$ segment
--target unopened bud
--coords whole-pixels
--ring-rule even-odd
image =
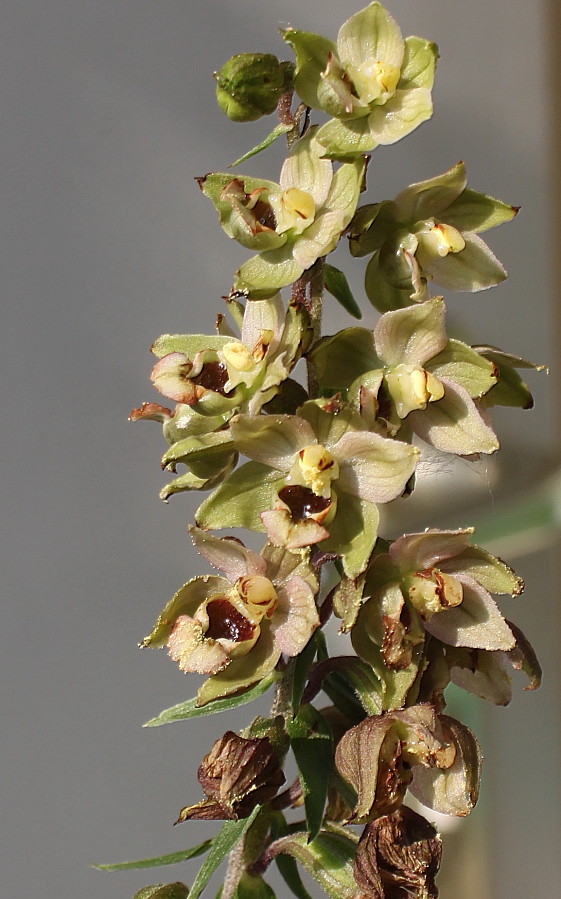
[[[216,90],[217,102],[224,113],[232,120],[238,122],[247,122],[256,120],[263,116],[273,113],[281,96],[289,89],[293,67],[290,63],[281,63],[273,54],[243,53],[233,56],[215,75],[217,83]]]

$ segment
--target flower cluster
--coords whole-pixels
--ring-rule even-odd
[[[517,208],[468,188],[463,162],[439,176],[408,186],[393,199],[357,206],[366,187],[367,153],[405,137],[432,114],[431,92],[438,53],[434,44],[417,36],[406,37],[381,3],[373,2],[343,23],[336,41],[290,27],[281,34],[296,56],[293,64],[267,54],[240,53],[216,74],[218,103],[233,121],[252,121],[279,109],[279,124],[244,160],[286,134],[289,150],[278,181],[214,171],[197,180],[226,235],[254,254],[236,270],[226,302],[229,316],[218,314],[216,335],[163,335],[153,345],[152,385],[175,409],[151,401],[134,410],[130,418],[160,421],[168,445],[161,467],[178,475],[160,495],[206,489],[189,531],[196,550],[215,572],[193,576],[168,600],[142,647],[163,648],[181,672],[205,677],[195,697],[162,713],[151,725],[238,708],[276,685],[270,717],[259,716],[238,734],[228,729],[203,759],[197,776],[206,798],[182,808],[178,821],[225,820],[220,836],[185,854],[185,859],[213,847],[191,890],[198,897],[219,861],[233,848],[221,899],[275,899],[263,876],[272,860],[288,854],[279,867],[296,895],[306,895],[293,859],[303,865],[332,899],[434,899],[442,845],[434,827],[404,804],[409,794],[437,814],[466,816],[480,793],[481,753],[474,733],[445,713],[449,683],[499,705],[511,701],[511,669],[524,670],[531,690],[540,685],[541,671],[531,644],[517,627],[503,617],[494,596],[521,594],[524,583],[506,564],[472,541],[473,528],[428,529],[389,538],[383,509],[414,490],[418,463],[426,447],[469,460],[500,449],[489,410],[497,404],[531,409],[533,398],[518,369],[540,369],[521,357],[484,343],[472,346],[446,334],[446,299],[430,294],[433,281],[445,290],[478,291],[497,285],[507,272],[478,234],[514,218]],[[350,327],[322,337],[321,314],[325,289],[355,316],[361,313],[344,274],[324,261],[346,236],[352,256],[368,256],[365,293],[380,315],[374,328]],[[356,655],[332,655],[322,628],[334,612]],[[149,895],[184,899],[185,884],[156,885]],[[283,762],[292,750],[299,776],[283,790]],[[303,820],[287,824],[285,809],[302,809]],[[243,542],[229,532],[239,527],[253,533]],[[328,121],[310,123],[311,110],[327,114]],[[331,704],[318,709],[315,698],[323,691]],[[347,825],[364,825],[361,837]]]

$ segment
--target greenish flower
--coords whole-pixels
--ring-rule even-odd
[[[289,29],[282,35],[296,53],[295,90],[308,106],[324,111],[335,118],[320,128],[318,139],[326,155],[338,159],[368,152],[380,144],[392,144],[408,134],[433,114],[431,93],[438,54],[436,45],[417,37],[403,38],[397,23],[380,3],[375,2],[355,14],[342,25],[336,43],[315,34]]]
[[[481,400],[497,383],[497,368],[495,363],[461,341],[447,338],[445,326],[445,306],[442,298],[434,298],[424,303],[385,313],[379,320],[373,332],[360,328],[349,328],[319,342],[310,354],[321,386],[333,390],[347,390],[347,400],[358,410],[370,429],[389,436],[415,434],[439,451],[463,455],[495,452],[499,447],[498,439],[478,406]]]
[[[274,668],[282,653],[291,656],[299,655],[319,623],[314,597],[318,586],[305,553],[296,555],[267,544],[259,555],[235,540],[221,539],[191,527],[193,541],[199,553],[225,576],[209,575],[196,577],[183,586],[163,609],[154,628],[141,645],[155,648],[166,646],[169,654],[182,671],[214,675],[198,690],[200,704],[237,691],[260,680]]]
[[[332,162],[322,158],[323,149],[316,139],[316,128],[311,128],[293,147],[282,168],[279,184],[246,176],[231,177],[228,173],[211,173],[199,181],[202,190],[213,202],[218,212],[220,223],[228,236],[235,239],[247,248],[256,250],[260,253],[242,265],[236,275],[234,288],[254,296],[266,296],[295,281],[319,258],[332,251],[353,216],[358,201],[364,169],[363,159],[342,165],[334,173]]]
[[[322,541],[322,549],[339,553],[348,576],[356,577],[365,567],[377,535],[378,514],[376,504],[389,502],[402,494],[415,468],[419,452],[415,447],[368,432],[362,418],[347,407],[334,401],[305,402],[297,415],[236,416],[230,423],[234,446],[251,460],[233,473],[201,506],[196,514],[198,524],[203,528],[242,527],[259,531],[265,529],[272,543],[296,548]]]
[[[351,253],[355,256],[372,255],[365,274],[365,290],[373,305],[381,311],[408,306],[411,300],[422,302],[428,298],[428,282],[432,281],[448,289],[475,292],[497,285],[507,277],[507,272],[478,234],[512,219],[519,209],[467,188],[466,166],[461,162],[447,172],[432,179],[410,185],[393,200],[365,206],[358,210],[349,230]]]
[[[240,337],[219,316],[219,335],[162,335],[151,348],[159,360],[153,368],[151,379],[155,388],[166,397],[178,401],[174,413],[156,404],[147,404],[131,413],[131,420],[148,419],[161,421],[169,447],[162,460],[163,469],[175,471],[178,463],[186,464],[189,470],[162,490],[161,497],[166,499],[173,493],[193,489],[208,489],[215,486],[232,468],[238,458],[227,427],[231,417],[242,410],[255,415],[283,389],[307,339],[307,314],[303,308],[289,305],[286,313],[279,293],[266,301],[249,301],[245,306],[230,300],[230,310],[240,329]]]

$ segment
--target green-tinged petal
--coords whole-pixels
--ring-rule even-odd
[[[461,230],[478,233],[512,220],[519,211],[519,207],[512,206],[492,197],[466,188],[450,205],[442,217],[445,222]]]
[[[179,863],[201,855],[208,851],[212,843],[211,839],[205,841],[191,849],[179,851],[158,857],[114,864],[92,865],[95,869],[110,871],[140,869],[170,865]]]
[[[212,701],[202,707],[198,705],[196,697],[162,711],[159,715],[145,723],[143,727],[156,727],[177,721],[206,716],[233,709],[251,702],[262,695],[277,681],[280,675],[273,671],[260,681],[248,689],[234,695]]]
[[[446,256],[432,261],[427,270],[430,276],[439,284],[448,289],[470,292],[477,292],[497,285],[507,278],[507,273],[504,267],[481,238],[472,233],[466,232],[462,234],[465,241],[465,248],[458,253],[450,253]]]
[[[281,655],[281,651],[276,645],[267,623],[263,623],[258,641],[248,654],[234,659],[223,671],[208,678],[199,689],[197,696],[197,703],[200,708],[214,700],[223,698],[235,694],[260,681],[273,671]]]
[[[314,348],[309,357],[313,362],[319,382],[322,386],[337,389],[348,389],[354,380],[367,371],[374,369],[380,364],[375,351],[373,335],[371,331],[364,328],[354,327],[345,329],[332,336],[323,338]]]
[[[317,442],[311,426],[303,419],[297,416],[260,416],[238,415],[231,421],[231,433],[237,448],[244,454],[255,461],[285,473],[289,470],[297,453],[303,448]]]
[[[354,579],[359,576],[366,567],[377,537],[379,515],[376,505],[341,491],[337,491],[338,496],[336,517],[329,525],[330,537],[321,544],[322,550],[336,552],[341,555],[344,570],[347,577]]]
[[[397,216],[400,221],[414,223],[439,216],[449,222],[448,216],[443,213],[465,190],[467,179],[466,168],[464,162],[460,162],[449,170],[442,174],[430,179],[412,184],[399,193],[394,201],[397,208]]]
[[[373,2],[349,18],[340,28],[337,41],[339,56],[342,62],[356,67],[374,62],[379,62],[401,68],[404,55],[404,42],[399,26],[386,9],[379,2]]]
[[[425,622],[425,629],[442,642],[450,645],[489,650],[510,650],[515,646],[515,640],[511,631],[488,592],[469,576],[457,575],[463,586],[463,599],[460,605],[435,614]]]
[[[377,147],[377,141],[373,135],[370,125],[371,116],[345,121],[333,119],[321,127],[317,135],[317,140],[324,148],[326,158],[347,160],[352,157],[367,153]]]
[[[459,555],[468,546],[469,540],[473,532],[473,528],[463,528],[455,530],[428,529],[422,533],[407,534],[392,542],[389,548],[389,559],[404,573],[412,573],[436,566],[440,567],[442,561]],[[380,577],[393,576],[392,570],[386,568],[386,557],[381,557],[376,559],[373,571],[380,569]]]
[[[230,164],[230,169],[246,161],[269,147],[278,138],[290,131],[294,127],[290,124],[286,124],[280,123],[270,132],[264,140],[247,152],[234,162]]]
[[[194,578],[181,587],[163,609],[151,633],[142,641],[141,646],[146,647],[159,648],[165,645],[177,619],[181,615],[192,616],[200,605],[206,600],[215,595],[228,592],[231,586],[227,580],[221,577],[213,575],[207,575]]]
[[[267,565],[264,559],[259,555],[246,547],[240,542],[217,537],[213,534],[190,525],[189,532],[197,552],[201,555],[215,568],[223,572],[231,583],[235,583],[240,577],[265,574]]]
[[[295,260],[293,253],[294,241],[276,250],[268,251],[253,257],[242,265],[236,274],[234,282],[234,289],[247,290],[250,295],[261,296],[261,291],[274,293],[279,289],[292,283],[300,277],[304,270],[301,263]]]
[[[524,588],[524,581],[507,565],[501,560],[492,555],[484,549],[475,545],[470,545],[459,554],[439,565],[440,569],[452,573],[464,573],[469,575],[483,587],[491,593],[500,594],[520,595]]]
[[[192,359],[198,352],[202,352],[206,350],[219,350],[228,342],[230,338],[224,336],[214,335],[193,335],[163,334],[151,345],[151,351],[157,358],[161,358],[174,352],[184,353],[188,358]]]
[[[406,419],[416,434],[440,451],[460,455],[470,455],[476,453],[492,453],[499,449],[499,441],[491,427],[486,424],[473,401],[465,389],[454,383],[445,379],[440,379],[445,388],[444,397],[436,402],[429,403],[424,410],[411,412]]]
[[[338,492],[345,491],[373,503],[386,503],[400,496],[414,471],[420,453],[416,447],[369,432],[349,432],[345,433],[331,450],[332,454],[341,467],[338,482]]]
[[[334,250],[339,239],[346,225],[347,215],[342,209],[335,209],[330,211],[325,211],[317,215],[314,221],[295,242],[292,250],[294,259],[303,272],[308,268],[321,256],[325,255]]]
[[[307,131],[306,135],[294,144],[282,167],[279,184],[281,188],[285,190],[296,188],[310,194],[313,198],[317,208],[323,206],[328,195],[333,175],[332,164],[326,159],[321,157],[322,147],[316,143],[317,125]]]
[[[318,92],[322,86],[322,80],[321,76],[327,66],[330,54],[337,55],[337,48],[334,42],[315,34],[289,28],[281,34],[283,39],[292,46],[296,57],[296,72],[294,80],[295,91],[307,106],[314,108],[321,108]]]
[[[412,286],[402,289],[394,286],[386,280],[380,267],[379,260],[380,254],[378,250],[371,258],[367,266],[365,274],[365,291],[372,305],[382,313],[407,307],[411,305]]]
[[[308,833],[293,833],[274,842],[268,852],[274,857],[281,853],[286,853],[299,861],[331,899],[356,899],[358,890],[353,874],[353,865],[356,848],[356,842],[353,834],[349,830],[348,837],[338,832],[323,831],[312,842],[308,842]]]
[[[488,392],[498,381],[495,365],[466,344],[454,339],[450,339],[442,351],[430,359],[426,366],[427,370],[439,377],[445,378],[458,384],[466,390],[473,399],[479,398]]]
[[[413,131],[421,124],[432,116],[433,108],[432,99],[430,91],[424,88],[415,88],[410,90],[404,90],[398,89],[395,94],[386,104],[374,108],[367,120],[369,124],[371,135],[376,144],[387,145],[393,144]]]
[[[327,210],[335,210],[342,211],[344,215],[344,228],[348,225],[355,212],[361,190],[365,168],[365,162],[362,158],[341,165],[334,174],[326,201],[325,206]]]
[[[403,62],[401,68],[401,75],[399,83],[399,88],[415,88],[419,87],[432,89],[438,57],[438,48],[436,44],[416,36],[410,36],[405,39],[405,50]]]
[[[443,350],[447,343],[445,327],[445,306],[442,298],[437,297],[424,303],[418,304],[399,310],[388,312],[381,317],[374,331],[375,348],[380,359],[388,366],[395,366],[401,364],[422,366]]]
[[[435,811],[445,815],[464,816],[470,812],[478,800],[481,776],[482,754],[478,743],[473,733],[464,725],[442,714],[439,718],[445,739],[453,744],[456,750],[456,756],[452,765],[444,770],[434,767],[415,766],[410,791],[422,803]]]
[[[327,264],[324,264],[324,284],[326,289],[343,307],[349,314],[358,319],[362,319],[362,313],[353,295],[347,279],[344,273],[335,267]]]
[[[254,461],[246,463],[236,470],[202,503],[196,513],[196,524],[206,530],[239,527],[260,532],[264,530],[260,516],[261,512],[270,508],[277,491],[283,483],[283,478],[277,471]]]
[[[216,870],[237,843],[249,829],[260,811],[261,807],[257,806],[249,817],[236,821],[226,821],[219,832],[213,840],[213,845],[194,882],[189,895],[190,899],[198,899]]]

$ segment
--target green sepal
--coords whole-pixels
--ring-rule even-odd
[[[162,711],[159,715],[145,723],[143,727],[156,727],[177,721],[206,716],[230,710],[252,702],[266,692],[280,677],[279,673],[272,671],[256,684],[242,692],[212,701],[203,706],[198,706],[196,697]]]
[[[329,525],[330,537],[323,541],[321,545],[323,550],[337,552],[341,557],[345,574],[350,578],[357,578],[365,569],[376,540],[378,531],[379,515],[376,505],[344,492],[339,491],[335,488],[337,495],[337,512],[335,518]]]
[[[290,378],[286,378],[281,384],[278,392],[269,402],[264,405],[263,410],[270,414],[296,414],[297,409],[308,399],[308,395],[304,387],[296,381]]]
[[[497,384],[485,398],[486,405],[501,405],[529,409],[533,407],[533,397],[529,388],[515,369],[533,369],[537,371],[547,370],[546,366],[533,363],[520,357],[505,352],[495,347],[489,346],[478,346],[474,348],[497,367],[499,374],[499,379]]]
[[[365,372],[379,367],[380,363],[375,350],[373,334],[369,329],[357,327],[352,327],[341,330],[335,335],[322,338],[315,346],[309,356],[314,365],[319,382],[324,387],[330,387],[336,389],[348,389],[355,380]]]
[[[464,387],[472,398],[479,398],[483,396],[497,384],[498,379],[495,365],[472,348],[459,340],[449,339],[445,348],[426,363],[425,368],[437,376],[449,379]]]
[[[444,563],[441,568],[445,571],[449,567],[462,573],[466,573],[492,594],[508,594],[516,596],[522,594],[524,587],[524,581],[507,565],[481,547],[469,544],[460,554],[455,556],[449,561],[448,566]]]
[[[314,108],[321,108],[318,91],[322,83],[321,75],[326,68],[330,54],[337,55],[337,47],[332,41],[316,34],[287,28],[282,34],[283,39],[292,46],[296,59],[296,71],[294,81],[295,91],[307,106]]]
[[[376,309],[382,313],[407,307],[411,305],[411,298],[412,288],[401,289],[390,284],[382,275],[380,270],[379,259],[380,252],[376,251],[371,258],[367,266],[365,274],[365,291],[369,300]]]
[[[192,359],[198,352],[202,352],[206,350],[219,350],[232,339],[231,338],[219,335],[193,335],[163,334],[151,346],[151,351],[157,358],[161,358],[174,352],[184,353],[188,358]]]
[[[261,809],[257,806],[248,818],[232,821],[226,821],[217,835],[212,842],[212,846],[206,859],[198,873],[189,894],[189,899],[198,899],[216,870],[238,841],[243,837],[255,820]]]
[[[250,461],[236,470],[201,504],[196,513],[196,524],[204,530],[240,527],[260,532],[264,530],[260,514],[271,507],[273,497],[285,478],[270,467],[257,462]]]
[[[357,319],[362,319],[362,312],[353,295],[347,279],[344,273],[332,265],[324,264],[324,284],[326,289],[340,304],[350,315]]]
[[[298,767],[304,800],[309,838],[309,842],[316,838],[322,825],[329,783],[329,774],[333,766],[333,738],[327,721],[312,705],[308,704],[301,707],[297,715],[287,726],[292,748]]]
[[[308,835],[304,833],[295,833],[282,838],[274,844],[275,853],[284,852],[297,859],[307,870],[331,899],[357,899],[358,889],[353,874],[353,866],[357,842],[350,830],[346,836],[341,832],[323,831],[312,842],[308,842]]]
[[[270,132],[264,140],[247,152],[234,162],[230,164],[230,169],[246,161],[271,146],[277,138],[292,130],[293,126],[290,124],[286,124],[280,123]]]
[[[441,215],[441,219],[446,223],[464,231],[479,233],[510,221],[517,215],[519,208],[505,203],[499,200],[479,192],[466,188]]]
[[[224,454],[224,450],[234,449],[233,441],[229,430],[222,430],[209,433],[204,435],[188,437],[173,444],[162,457],[161,464],[163,469],[172,469],[178,463],[183,463],[188,465],[201,459],[208,460]]]
[[[235,465],[237,460],[237,453],[225,453],[227,454],[214,456],[210,462],[200,461],[194,464],[195,471],[190,471],[168,483],[159,493],[160,498],[166,503],[170,496],[180,492],[195,490],[204,490],[213,489],[232,469]]]
[[[122,870],[143,869],[170,865],[180,863],[203,854],[209,850],[212,844],[212,840],[208,839],[197,846],[187,850],[184,850],[157,857],[127,862],[112,864],[95,864],[90,867],[109,872]]]
[[[202,603],[214,595],[228,592],[231,586],[226,579],[217,575],[204,575],[193,578],[179,589],[165,606],[160,614],[154,627],[150,633],[141,643],[141,647],[161,648],[166,645],[169,636],[178,617],[182,615],[192,616]]]
[[[369,116],[345,121],[334,118],[321,127],[317,136],[318,141],[324,148],[324,156],[335,161],[347,162],[357,157],[368,153],[377,146],[377,142],[372,135]]]
[[[184,884],[180,882],[176,882],[171,884],[156,884],[149,886],[143,888],[134,895],[133,899],[186,899],[190,895],[188,887]]]

